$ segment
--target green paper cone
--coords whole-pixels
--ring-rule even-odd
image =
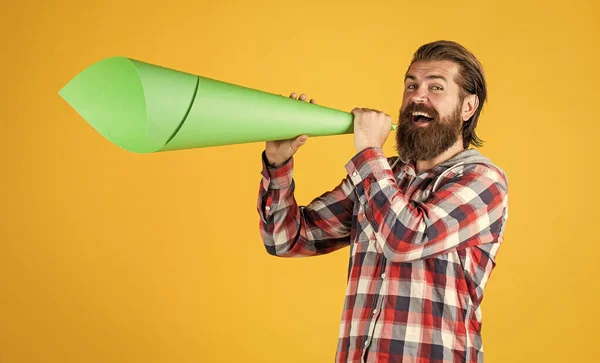
[[[112,143],[132,152],[144,153],[287,139],[303,134],[311,136],[325,136],[353,133],[353,115],[350,113],[200,76],[158,66],[125,57],[112,57],[100,61],[82,71],[59,91],[59,95],[77,111],[91,126]]]

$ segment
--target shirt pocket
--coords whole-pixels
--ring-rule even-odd
[[[370,236],[369,231],[370,233],[370,225],[366,217],[364,209],[361,208],[355,215],[355,219],[353,231],[353,242],[358,243],[367,242]]]
[[[356,226],[354,230],[354,236],[352,240],[352,244],[354,253],[381,253],[382,251],[377,240],[376,233],[366,215],[367,212],[362,208],[356,215]]]

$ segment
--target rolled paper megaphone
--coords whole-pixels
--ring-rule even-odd
[[[131,152],[145,153],[288,139],[304,134],[311,136],[323,136],[349,134],[353,132],[353,114],[278,95],[155,65],[129,58],[117,56],[104,59],[83,70],[59,91],[59,95],[69,104],[98,132],[112,143]]]

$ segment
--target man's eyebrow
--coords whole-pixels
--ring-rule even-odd
[[[424,77],[427,79],[440,79],[446,82],[447,82],[446,78],[444,76],[440,75],[431,75]],[[405,77],[405,81],[409,79],[415,81],[416,81],[417,78],[415,76],[408,74]]]
[[[446,81],[446,78],[444,76],[440,75],[429,75],[431,76],[427,76],[426,79],[440,79],[444,81]]]

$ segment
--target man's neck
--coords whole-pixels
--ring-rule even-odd
[[[433,168],[439,164],[453,157],[459,153],[464,151],[462,138],[459,138],[456,143],[447,150],[433,159],[429,160],[418,160],[416,164],[417,174],[421,173],[425,171]]]

